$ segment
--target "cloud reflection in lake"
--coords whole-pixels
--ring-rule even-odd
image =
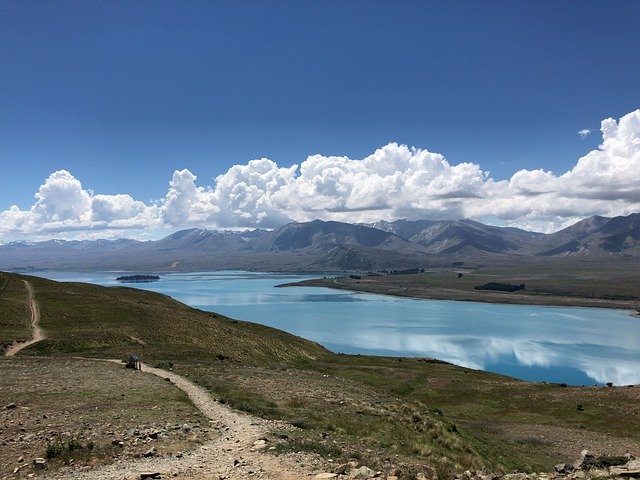
[[[171,274],[162,276],[161,281],[135,286],[166,294],[197,308],[214,311],[231,317],[272,326],[318,342],[337,352],[403,356],[432,357],[470,368],[488,370],[529,380],[565,382],[571,384],[612,383],[619,385],[640,384],[640,319],[630,316],[629,312],[604,309],[503,305],[467,302],[417,300],[312,288],[272,288],[278,284],[312,277],[244,272],[208,272],[193,274]],[[79,274],[48,272],[49,278],[87,281],[104,285],[114,285],[113,273]]]

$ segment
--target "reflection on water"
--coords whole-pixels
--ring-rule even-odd
[[[164,293],[195,307],[275,327],[318,342],[337,352],[387,355],[432,357],[470,368],[486,370],[530,380],[587,384],[612,382],[617,385],[640,384],[640,319],[631,317],[628,312],[604,309],[501,305],[467,302],[415,300],[316,288],[272,288],[281,283],[312,278],[308,276],[237,272],[209,272],[193,274],[167,274],[157,283],[136,285],[136,287]],[[105,285],[116,285],[113,273],[87,274],[48,272],[48,278],[90,282]]]

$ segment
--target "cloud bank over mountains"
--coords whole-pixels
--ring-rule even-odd
[[[619,121],[609,118],[601,122],[602,144],[581,158],[571,170],[562,174],[541,170],[519,170],[508,180],[496,181],[476,163],[452,164],[441,154],[390,142],[362,160],[340,156],[311,155],[299,165],[284,168],[266,158],[252,160],[243,165],[236,165],[214,179],[213,187],[198,186],[196,175],[186,169],[173,172],[165,198],[153,203],[144,203],[126,194],[111,195],[95,194],[69,172],[62,170],[51,173],[35,195],[35,203],[27,211],[15,206],[0,213],[0,240],[19,238],[52,238],[137,236],[151,229],[178,228],[194,226],[212,228],[277,227],[291,221],[305,221],[316,219],[358,222],[400,219],[449,219],[468,218],[491,224],[511,226],[546,232],[559,229],[591,215],[617,216],[640,212],[640,109],[623,116]]]

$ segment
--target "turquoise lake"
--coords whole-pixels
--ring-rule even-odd
[[[586,385],[612,383],[622,385],[640,383],[640,319],[626,311],[606,309],[528,306],[433,300],[418,300],[310,287],[273,288],[278,284],[318,277],[313,276],[243,272],[167,273],[157,282],[125,285],[166,294],[193,307],[271,326],[317,342],[335,352],[397,356],[432,357],[459,365],[503,374],[527,380]],[[40,276],[61,281],[78,281],[104,285],[124,285],[115,280],[119,273],[40,272]]]

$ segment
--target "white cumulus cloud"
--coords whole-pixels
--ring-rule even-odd
[[[626,215],[640,210],[640,111],[636,110],[617,120],[609,118],[601,123],[602,143],[577,161],[573,168],[563,173],[534,169],[515,172],[509,180],[496,181],[476,163],[453,164],[441,154],[391,142],[361,160],[340,156],[311,155],[296,165],[286,168],[267,158],[252,160],[242,165],[236,165],[214,179],[211,187],[198,186],[196,174],[185,169],[174,171],[165,197],[154,204],[146,204],[126,194],[112,195],[95,194],[82,186],[79,180],[65,170],[54,172],[46,179],[35,195],[35,203],[27,211],[14,206],[0,213],[0,238],[67,236],[93,236],[97,230],[111,237],[117,232],[197,226],[219,228],[255,227],[271,228],[293,221],[308,221],[316,218],[352,222],[419,218],[442,219],[466,218],[541,231],[553,231],[595,214],[609,216]]]
[[[155,205],[148,206],[126,194],[111,195],[95,194],[83,188],[80,181],[67,171],[61,170],[53,173],[45,180],[35,195],[36,201],[30,210],[23,211],[14,205],[10,209],[0,213],[0,237],[34,236],[39,237],[63,237],[86,238],[89,231],[103,231],[105,236],[111,237],[126,230],[135,229],[145,229],[159,226]]]

